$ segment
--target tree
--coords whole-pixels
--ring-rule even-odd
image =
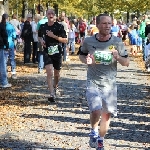
[[[55,3],[59,4],[58,5],[59,11],[64,11],[67,13],[65,14],[71,15],[69,14],[80,16],[94,16],[100,13],[102,13],[106,11],[112,14],[116,11],[118,11],[120,14],[123,10],[124,11],[134,12],[138,10],[142,13],[145,13],[148,9],[149,11],[150,7],[148,4],[149,1],[147,0],[142,1],[142,4],[140,0],[100,0],[51,0],[50,5],[52,8]],[[16,2],[18,2],[18,9],[19,15],[21,15],[22,7],[22,0],[16,0],[18,1],[10,0],[9,0],[9,4],[14,11],[15,14],[16,12]],[[28,0],[28,7],[30,8],[34,8],[35,5],[37,7],[39,3],[39,1],[35,0]],[[46,2],[47,4],[48,0],[40,0],[40,2],[44,9],[48,9],[46,7]]]

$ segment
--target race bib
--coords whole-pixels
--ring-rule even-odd
[[[58,46],[58,45],[54,46],[49,46],[48,49],[48,53],[49,55],[53,55],[57,53],[59,53]]]
[[[113,56],[112,58],[112,52],[102,51],[95,51],[94,55],[95,61],[97,64],[102,64],[107,65],[111,64]]]

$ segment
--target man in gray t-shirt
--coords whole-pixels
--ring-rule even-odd
[[[111,27],[112,23],[112,20],[110,16],[106,14],[102,14],[96,17],[96,23],[98,30],[99,28],[99,33],[87,38],[84,40],[80,55],[79,56],[80,60],[84,63],[88,65],[87,78],[87,87],[86,96],[91,114],[90,115],[90,120],[92,128],[90,135],[90,139],[89,143],[91,147],[96,148],[96,150],[103,150],[103,140],[106,133],[108,129],[110,122],[110,118],[111,114],[116,115],[117,115],[117,90],[116,83],[117,65],[117,61],[123,66],[127,66],[129,65],[129,61],[127,52],[125,49],[124,45],[120,39],[110,34]],[[99,122],[100,121],[100,126],[99,135],[98,132],[98,126]],[[100,120],[99,120],[101,115],[101,122]]]

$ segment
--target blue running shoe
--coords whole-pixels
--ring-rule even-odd
[[[90,137],[89,144],[91,148],[96,148],[97,146],[97,144],[98,132],[96,132],[92,130],[90,134],[89,135]]]
[[[103,141],[104,140],[97,139],[97,146],[96,150],[104,150]]]

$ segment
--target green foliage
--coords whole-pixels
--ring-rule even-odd
[[[148,0],[144,0],[141,4],[141,0],[100,0],[50,0],[50,6],[51,6],[52,8],[54,3],[58,3],[60,13],[61,11],[65,11],[70,17],[70,15],[83,16],[85,17],[90,16],[94,16],[98,14],[106,11],[112,14],[117,11],[119,12],[116,14],[120,15],[119,13],[123,11],[127,11],[132,12],[139,10],[140,12],[144,12],[150,8],[150,5],[148,5]],[[13,9],[13,12],[16,13],[18,8],[18,12],[19,16],[21,16],[22,8],[22,0],[9,0],[10,11],[11,10]],[[32,10],[35,6],[35,11],[37,11],[37,6],[39,3],[39,1],[46,10],[46,4],[49,0],[25,0],[28,1],[28,8],[32,8]]]

